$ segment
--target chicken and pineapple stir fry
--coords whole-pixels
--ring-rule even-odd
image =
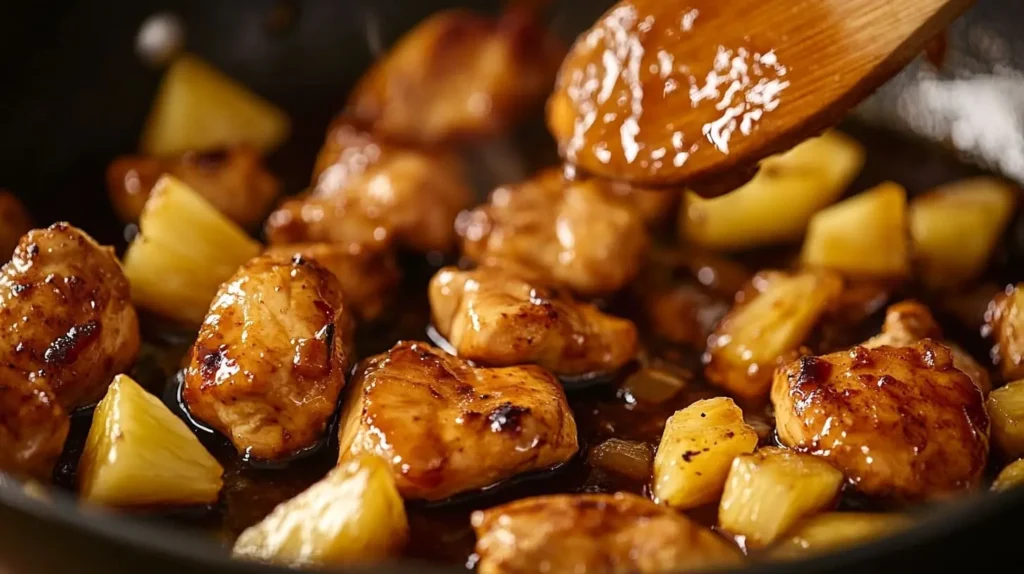
[[[288,116],[192,55],[180,58],[166,73],[137,154],[114,159],[108,169],[112,211],[139,229],[121,258],[66,222],[33,231],[28,214],[11,193],[0,192],[0,236],[12,257],[0,271],[0,317],[6,318],[0,375],[0,471],[73,489],[88,503],[151,512],[174,506],[208,507],[240,558],[301,566],[378,562],[406,556],[473,561],[481,574],[549,572],[655,572],[740,565],[748,558],[783,560],[861,543],[913,525],[913,504],[965,495],[990,482],[996,491],[1023,486],[1024,416],[1024,282],[997,289],[1004,231],[1015,221],[1019,190],[996,177],[968,178],[921,193],[891,181],[852,188],[872,151],[835,130],[762,162],[758,175],[730,193],[709,200],[690,190],[649,188],[589,175],[574,165],[543,166],[530,178],[474,191],[465,148],[500,135],[550,95],[563,49],[539,24],[534,3],[514,1],[497,19],[456,11],[436,15],[415,28],[366,73],[327,132],[308,188],[286,199],[263,159],[288,136]],[[189,350],[156,378],[147,353],[190,331]],[[73,437],[72,416],[92,421],[85,436]]]

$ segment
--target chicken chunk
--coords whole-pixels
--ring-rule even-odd
[[[19,199],[9,191],[0,189],[0,255],[4,262],[10,256],[22,235],[28,232],[32,228],[31,217]]]
[[[632,360],[637,350],[637,329],[631,321],[606,314],[590,304],[578,302],[568,294],[542,287],[507,271],[492,267],[479,268],[472,271],[461,271],[453,266],[439,270],[430,283],[429,296],[434,326],[451,344],[462,358],[489,365],[500,366],[534,363],[565,376],[613,372]]]
[[[643,299],[648,323],[655,334],[675,344],[687,345],[694,348],[703,348],[716,325],[729,309],[729,305],[725,300],[713,296],[696,285],[688,283],[680,284],[661,288],[645,293]]]
[[[364,453],[377,454],[392,464],[399,491],[405,499],[441,500],[459,493],[489,486],[517,474],[549,468],[568,461],[578,450],[576,424],[560,384],[551,374],[538,366],[479,368],[422,342],[401,342],[387,352],[368,359],[361,365],[341,415],[339,433],[339,464]]]
[[[478,572],[482,574],[512,574],[540,572],[562,572],[610,574],[672,572],[738,565],[742,558],[733,546],[709,530],[680,514],[633,494],[603,494],[551,495],[523,499],[473,514],[471,520],[477,536]]]
[[[516,265],[526,268],[547,284],[566,287],[584,296],[614,292],[624,286],[638,274],[649,240],[644,221],[630,205],[608,193],[599,180],[567,182],[558,170],[544,170],[534,178],[516,185],[500,187],[491,194],[488,203],[462,215],[455,225],[463,240],[464,253],[482,265]]]
[[[885,345],[896,347],[908,346],[927,338],[941,341],[952,353],[954,366],[967,375],[986,396],[992,388],[989,373],[966,351],[954,343],[943,340],[942,331],[927,307],[915,300],[907,300],[890,306],[887,310],[882,332],[862,344],[867,348],[874,348]]]
[[[1024,283],[1012,286],[1008,286],[1004,292],[1000,293],[991,301],[985,314],[985,324],[983,331],[995,342],[990,356],[999,368],[1004,380],[1009,381],[1024,378]]]
[[[635,186],[619,181],[609,181],[605,183],[610,194],[628,204],[640,215],[648,225],[653,226],[660,224],[671,218],[675,211],[675,207],[679,199],[679,194],[676,190],[654,189]]]
[[[30,378],[20,371],[6,367],[0,367],[0,471],[18,476],[48,481],[62,449],[69,430],[70,420],[65,410],[58,401],[45,377]]]
[[[312,190],[283,202],[270,216],[266,225],[266,234],[271,243],[325,242],[362,245],[379,252],[396,243],[417,251],[448,251],[455,245],[453,222],[460,211],[468,206],[473,196],[457,157],[441,151],[406,148],[380,141],[340,119],[333,126],[317,159]]]
[[[299,257],[289,258],[278,255],[261,255],[242,266],[235,275],[220,287],[192,348],[182,395],[192,416],[227,435],[238,451],[247,457],[263,460],[281,460],[318,444],[336,407],[348,370],[354,325],[342,298],[340,285],[332,273],[310,260]]]
[[[178,157],[168,159],[142,156],[125,156],[115,159],[107,169],[108,192],[117,215],[125,222],[137,221],[144,205],[157,181],[166,173],[175,176],[197,192],[222,213],[243,227],[251,229],[258,225],[271,208],[280,191],[280,185],[277,179],[263,167],[260,154],[254,149],[243,146],[210,153],[187,153]]]
[[[0,325],[6,326],[0,333],[0,363],[27,376],[45,376],[58,402],[67,411],[96,402],[101,398],[115,375],[127,371],[134,361],[140,345],[138,318],[130,300],[130,288],[112,248],[100,246],[89,235],[66,223],[57,223],[45,229],[32,230],[21,239],[11,261],[0,270]]]
[[[564,54],[564,47],[546,31],[526,2],[517,1],[498,19],[461,10],[449,10],[433,15],[408,32],[366,73],[349,98],[349,111],[373,131],[391,139],[430,145],[460,139],[490,136],[514,124],[523,114],[540,105],[553,86],[555,73]]]
[[[401,276],[394,254],[389,251],[381,252],[373,252],[358,244],[303,243],[290,245],[278,245],[269,247],[265,253],[291,257],[296,254],[315,261],[337,277],[346,306],[359,319],[369,321],[378,318],[390,301]]]
[[[946,347],[927,339],[905,347],[882,346],[871,349],[859,346],[851,350],[818,357],[805,357],[776,372],[772,393],[778,437],[787,446],[825,458],[844,473],[852,485],[867,495],[906,500],[933,499],[953,494],[977,484],[986,464],[989,442],[989,422],[981,393],[966,375],[954,367],[953,354]]]

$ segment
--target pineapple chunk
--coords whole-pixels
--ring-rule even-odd
[[[768,553],[770,557],[783,559],[800,558],[809,555],[856,545],[890,534],[907,527],[911,524],[911,519],[904,515],[891,513],[832,512],[827,512],[802,521],[791,533],[773,547]]]
[[[991,423],[993,441],[999,448],[1003,454],[1010,458],[1016,458],[1024,455],[1024,380],[1012,382],[991,392],[986,402],[986,406]]]
[[[758,442],[758,437],[754,429],[745,423],[741,409],[730,398],[718,397],[697,401],[672,415],[667,421],[654,462],[653,494],[657,502],[679,509],[688,509],[716,501],[723,488],[733,460],[738,455],[753,452]]]
[[[804,271],[794,274],[779,272],[761,272],[751,282],[753,289],[746,290],[745,301],[736,305],[722,320],[708,340],[705,374],[709,381],[742,398],[754,400],[767,396],[775,367],[795,359],[800,346],[820,317],[842,293],[843,283],[838,276],[829,272]]]
[[[684,241],[716,250],[738,250],[798,240],[803,234],[812,215],[838,198],[859,172],[864,162],[864,150],[856,141],[841,133],[833,131],[806,141],[786,152],[763,161],[758,172],[751,181],[723,196],[705,199],[692,192],[685,192],[679,225]]]
[[[169,157],[192,151],[204,152],[245,144],[267,153],[287,139],[290,129],[290,120],[284,112],[195,56],[185,54],[171,65],[163,79],[147,121],[140,145],[142,154]]]
[[[165,175],[157,182],[139,220],[140,232],[131,243],[124,258],[124,271],[130,282],[135,304],[149,311],[183,323],[200,324],[220,284],[234,274],[239,266],[259,253],[262,247],[189,187],[175,178]]]
[[[1012,215],[1016,204],[1016,190],[1004,181],[990,177],[979,177],[947,184],[915,198],[909,205],[909,224],[915,260],[924,284],[934,288],[954,287],[975,278],[983,271]]]
[[[1024,485],[1024,458],[1015,461],[1004,467],[997,476],[992,485],[990,490],[997,491],[1004,491]]]
[[[849,276],[883,278],[902,278],[909,274],[908,243],[906,217],[906,191],[898,184],[888,182],[822,210],[811,218],[801,256],[805,266],[830,268]]]
[[[362,563],[379,561],[400,552],[408,537],[408,525],[403,502],[396,487],[389,464],[374,455],[363,455],[346,462],[330,471],[327,476],[294,498],[279,505],[262,521],[244,531],[237,540],[233,552],[235,556],[292,566]]]
[[[157,398],[146,391],[126,375],[118,375],[110,385],[106,395],[97,406],[78,470],[81,498],[87,501],[108,506],[133,506],[207,504],[216,502],[222,484],[223,468],[204,448],[190,429]]]
[[[835,500],[843,481],[843,474],[821,458],[780,448],[768,447],[751,454],[738,456],[733,461],[720,503],[718,521],[721,528],[735,535],[743,536],[748,548],[762,548],[774,541],[800,519],[821,510]]]

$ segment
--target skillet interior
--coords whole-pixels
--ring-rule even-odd
[[[138,23],[149,14],[169,8],[184,18],[188,33],[188,47],[287,109],[296,127],[290,143],[272,158],[271,170],[284,176],[287,192],[302,188],[327,123],[360,73],[374,55],[373,45],[384,46],[426,15],[454,2],[221,1],[216,3],[188,0],[181,2],[142,1],[119,6],[82,2],[38,2],[19,6],[17,14],[0,14],[0,73],[5,85],[0,97],[0,183],[18,191],[41,223],[63,218],[75,221],[103,242],[121,244],[120,227],[109,210],[102,187],[104,169],[111,156],[133,149],[160,74],[140,64],[132,49]],[[29,500],[6,484],[0,486],[0,567],[8,560],[14,572],[167,571],[254,572],[275,570],[228,562],[203,541],[119,519],[81,514],[66,500],[49,507]],[[979,548],[989,560],[1013,549],[1010,539],[1016,514],[1024,508],[1024,497],[1017,493],[945,510],[943,516],[899,537],[802,566],[808,571],[927,565],[977,564]],[[570,36],[599,14],[602,6],[570,2],[571,8],[560,8],[556,28]],[[888,174],[916,190],[933,184],[926,166],[911,163],[906,173]],[[271,13],[283,7],[297,12],[290,28],[274,31],[267,23]],[[457,4],[494,8],[493,3],[476,1]],[[785,565],[785,572],[802,570],[798,565]],[[380,567],[379,572],[408,570]],[[414,571],[429,571],[419,564]]]

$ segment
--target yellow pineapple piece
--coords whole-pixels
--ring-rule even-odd
[[[985,268],[1016,207],[1016,189],[1004,181],[993,177],[978,177],[946,184],[914,198],[909,205],[909,224],[915,260],[923,282],[933,288],[954,287],[977,277]]]
[[[783,559],[794,559],[864,543],[891,534],[908,527],[912,522],[910,518],[904,515],[892,513],[827,512],[809,518],[801,522],[768,552],[769,557]]]
[[[244,531],[237,540],[233,552],[235,556],[296,567],[303,566],[376,562],[395,555],[401,551],[408,538],[408,524],[403,502],[396,488],[389,464],[373,455],[363,455],[343,463],[329,472],[327,476],[294,498],[279,505],[262,521]]]
[[[679,509],[688,509],[714,502],[722,492],[733,459],[738,455],[753,452],[759,440],[756,432],[744,422],[742,410],[730,398],[719,397],[697,401],[684,409],[677,411],[668,419],[654,461],[653,493],[657,502]]]
[[[843,481],[843,474],[821,458],[781,448],[767,447],[753,453],[736,457],[733,461],[719,506],[719,527],[735,535],[743,536],[748,548],[762,548],[773,542],[800,519],[820,511],[835,500]]]
[[[1012,382],[991,392],[986,402],[986,406],[991,423],[993,441],[1004,455],[1011,458],[1024,456],[1024,380]]]
[[[752,281],[744,302],[738,304],[721,320],[708,341],[705,375],[710,382],[727,390],[730,394],[752,400],[767,397],[775,367],[797,358],[798,350],[820,317],[842,292],[843,282],[837,275],[826,271],[805,271],[793,274],[780,272],[761,272]]]
[[[909,274],[909,246],[906,216],[906,191],[898,184],[887,182],[820,211],[811,218],[801,256],[804,266],[829,268],[849,276],[880,278],[902,278]]]
[[[205,449],[191,430],[156,397],[146,391],[126,375],[117,375],[97,407],[78,469],[78,476],[81,498],[89,502],[110,506],[135,506],[209,504],[217,500],[222,484],[223,468]]]
[[[832,131],[806,141],[784,153],[765,159],[753,179],[742,186],[722,196],[706,199],[692,192],[686,192],[682,203],[679,227],[685,242],[716,250],[738,250],[798,240],[803,234],[812,215],[840,197],[859,172],[864,162],[864,151],[858,142],[840,132]]]
[[[202,321],[219,286],[233,274],[240,265],[259,254],[261,246],[193,190],[176,178],[165,175],[156,184],[139,219],[140,232],[133,240],[124,258],[124,271],[130,282],[135,304],[149,311],[183,323],[198,324]]]
[[[1024,485],[1024,459],[1019,459],[1004,467],[997,476],[992,485],[990,490],[997,491],[1004,491]]]
[[[246,144],[265,152],[274,149],[288,137],[291,122],[283,111],[237,82],[193,55],[183,55],[170,66],[164,77],[149,115],[140,145],[142,154],[169,157],[192,151],[211,151]]]

